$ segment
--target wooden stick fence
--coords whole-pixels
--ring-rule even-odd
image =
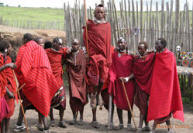
[[[180,4],[179,0],[175,0],[176,4],[174,6],[174,0],[170,0],[169,2],[165,2],[165,0],[162,0],[160,5],[156,0],[152,0],[147,3],[146,1],[142,0],[140,2],[136,2],[136,4],[134,0],[121,0],[118,6],[115,4],[115,0],[109,0],[105,5],[107,15],[106,16],[107,21],[111,22],[112,32],[112,44],[115,45],[117,40],[120,36],[126,38],[130,50],[136,50],[136,47],[139,41],[143,41],[144,40],[148,42],[150,48],[153,48],[155,40],[159,37],[164,37],[168,42],[168,48],[175,52],[176,45],[183,45],[182,51],[193,51],[193,29],[192,25],[193,19],[193,11],[190,11],[190,6],[187,2],[184,6],[184,10],[180,12]],[[74,7],[71,9],[68,3],[64,3],[65,23],[65,27],[67,38],[67,44],[69,44],[73,37],[82,40],[82,28],[85,24],[84,19],[84,14],[83,5],[80,5],[80,1],[76,0]],[[88,18],[93,20],[93,11],[95,10],[88,6],[87,10]],[[156,6],[155,10],[153,10],[153,4],[157,5]]]
[[[115,0],[109,0],[105,5],[107,15],[106,16],[107,21],[111,23],[112,37],[112,45],[116,45],[117,40],[121,36],[127,40],[130,51],[136,51],[137,46],[138,42],[143,40],[148,42],[150,48],[154,48],[154,43],[157,38],[162,37],[166,39],[168,43],[168,48],[174,52],[176,52],[176,46],[183,44],[182,51],[193,51],[193,10],[189,11],[190,6],[187,2],[184,6],[184,10],[180,11],[180,0],[171,0],[165,4],[165,0],[162,0],[160,6],[157,0],[151,0],[148,4],[143,0],[141,0],[139,4],[138,2],[134,3],[134,0],[122,0],[119,4],[119,9],[117,11],[118,5],[115,5]],[[82,28],[85,24],[84,19],[84,13],[83,6],[76,0],[74,8],[70,8],[69,4],[64,4],[65,21],[66,29],[66,35],[67,44],[70,45],[72,39],[75,38],[82,40]],[[182,90],[182,95],[186,98],[188,98],[184,100],[193,101],[193,72],[191,68],[178,67],[178,72],[181,86]],[[87,10],[88,18],[93,19],[93,13],[94,9],[88,8]],[[153,4],[155,4],[155,10],[153,10]],[[174,6],[174,1],[176,2]],[[193,7],[193,0],[192,5]]]

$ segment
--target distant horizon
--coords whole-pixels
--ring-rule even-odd
[[[0,0],[0,3],[4,3],[4,6],[8,5],[10,7],[16,7],[20,6],[26,8],[48,8],[59,9],[63,9],[64,5],[64,3],[69,4],[72,8],[76,0],[4,0]],[[95,4],[98,4],[102,1],[100,0],[94,0],[94,3],[93,0],[86,0],[87,4],[87,7],[95,8]],[[161,0],[156,0],[154,0],[152,4],[152,10],[155,10],[156,5],[156,1],[159,3],[159,10],[161,10]],[[180,0],[180,10],[182,10],[184,9],[184,5],[186,2],[186,0]],[[192,10],[193,4],[193,0],[188,0],[189,10]],[[146,5],[147,1],[149,4],[151,0],[143,0],[144,2],[144,6],[143,10],[146,11]],[[115,3],[117,7],[118,10],[119,8],[119,2],[122,0],[115,0]],[[167,2],[169,2],[169,6],[171,1],[172,0],[165,0],[165,4]],[[136,2],[140,3],[140,0],[134,0],[136,5]],[[83,0],[80,0],[80,1],[81,5],[83,2]],[[173,4],[175,8],[175,0],[173,0],[174,4]],[[104,1],[106,5],[106,2],[110,0],[105,0]],[[78,2],[79,0],[77,0]],[[140,7],[140,4],[139,5]],[[165,8],[166,10],[166,7]]]

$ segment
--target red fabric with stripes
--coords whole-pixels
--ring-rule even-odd
[[[58,89],[59,87],[53,74],[52,71],[47,55],[44,49],[35,42],[34,41],[30,41],[22,46],[21,47],[18,52],[16,63],[17,68],[16,70],[18,78],[20,85],[24,84],[25,83],[26,84],[22,90],[23,93],[30,102],[34,105],[37,110],[45,116],[47,116],[48,115],[50,110],[50,106],[52,98]]]
[[[3,98],[5,95],[6,91],[5,87],[7,83],[5,76],[5,75],[4,71],[1,71],[0,74],[0,98]],[[4,64],[5,66],[4,61],[3,55],[1,52],[0,54],[0,66],[1,68]],[[1,101],[0,103],[0,111],[1,109]]]
[[[4,70],[7,81],[7,86],[10,92],[11,91],[13,93],[17,101],[17,95],[16,90],[17,88],[15,79],[13,71],[11,68],[7,68]],[[15,104],[15,99],[10,99],[6,94],[5,98],[9,107],[9,112],[7,116],[7,118],[9,118],[14,114]],[[10,57],[8,56],[6,56],[6,59],[5,64],[11,63],[12,61]]]
[[[167,116],[171,113],[172,113],[174,118],[184,121],[183,105],[182,104],[181,93],[178,76],[175,57],[173,53],[167,49],[161,53],[157,53],[155,59],[152,78],[152,83],[150,91],[149,105],[148,110],[148,114],[147,121],[159,119]]]

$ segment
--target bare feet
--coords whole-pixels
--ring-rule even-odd
[[[37,124],[37,128],[39,131],[43,131],[44,129],[42,124],[40,123]]]
[[[53,120],[51,120],[50,125],[52,127],[56,126],[55,125],[55,121]]]
[[[97,121],[92,121],[91,124],[91,126],[95,128],[99,128],[99,125]]]
[[[142,131],[151,131],[151,128],[148,126],[144,126],[146,127],[142,128]]]
[[[66,128],[66,126],[63,121],[59,121],[58,126],[62,128]]]
[[[119,124],[118,130],[119,129],[123,129],[124,127],[124,125],[123,124]]]
[[[77,123],[77,121],[76,120],[72,120],[73,121],[69,122],[69,125],[76,125]]]
[[[24,125],[24,124],[20,125],[16,125],[14,129],[14,132],[23,132],[26,128]]]
[[[131,124],[128,124],[127,127],[129,131],[136,131],[138,129],[134,128]]]

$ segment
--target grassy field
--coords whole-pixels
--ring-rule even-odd
[[[15,27],[26,28],[32,29],[36,28],[45,29],[61,29],[61,31],[64,27],[64,13],[63,9],[42,8],[27,8],[9,7],[0,7],[0,18],[2,18],[0,23],[4,25],[7,25]]]
[[[46,21],[44,22],[51,21],[63,21],[64,19],[64,13],[63,9],[59,9],[43,8],[26,8],[10,7],[0,7],[0,16],[7,20],[24,20],[41,21]]]
[[[64,10],[62,9],[43,8],[31,8],[7,7],[0,7],[0,24],[16,27],[28,29],[54,29],[63,30],[64,28]],[[145,22],[147,18],[147,12],[144,12],[143,15],[143,21]],[[189,15],[190,17],[190,25],[192,25],[192,11],[191,10]],[[161,19],[161,11],[159,14],[159,19]],[[118,11],[117,13],[119,17],[120,16],[120,12]],[[173,13],[173,17],[172,17],[174,20],[175,13]],[[156,13],[154,12],[151,13],[155,15]],[[140,13],[139,15],[138,19],[140,17]],[[3,22],[2,20],[3,18]]]

